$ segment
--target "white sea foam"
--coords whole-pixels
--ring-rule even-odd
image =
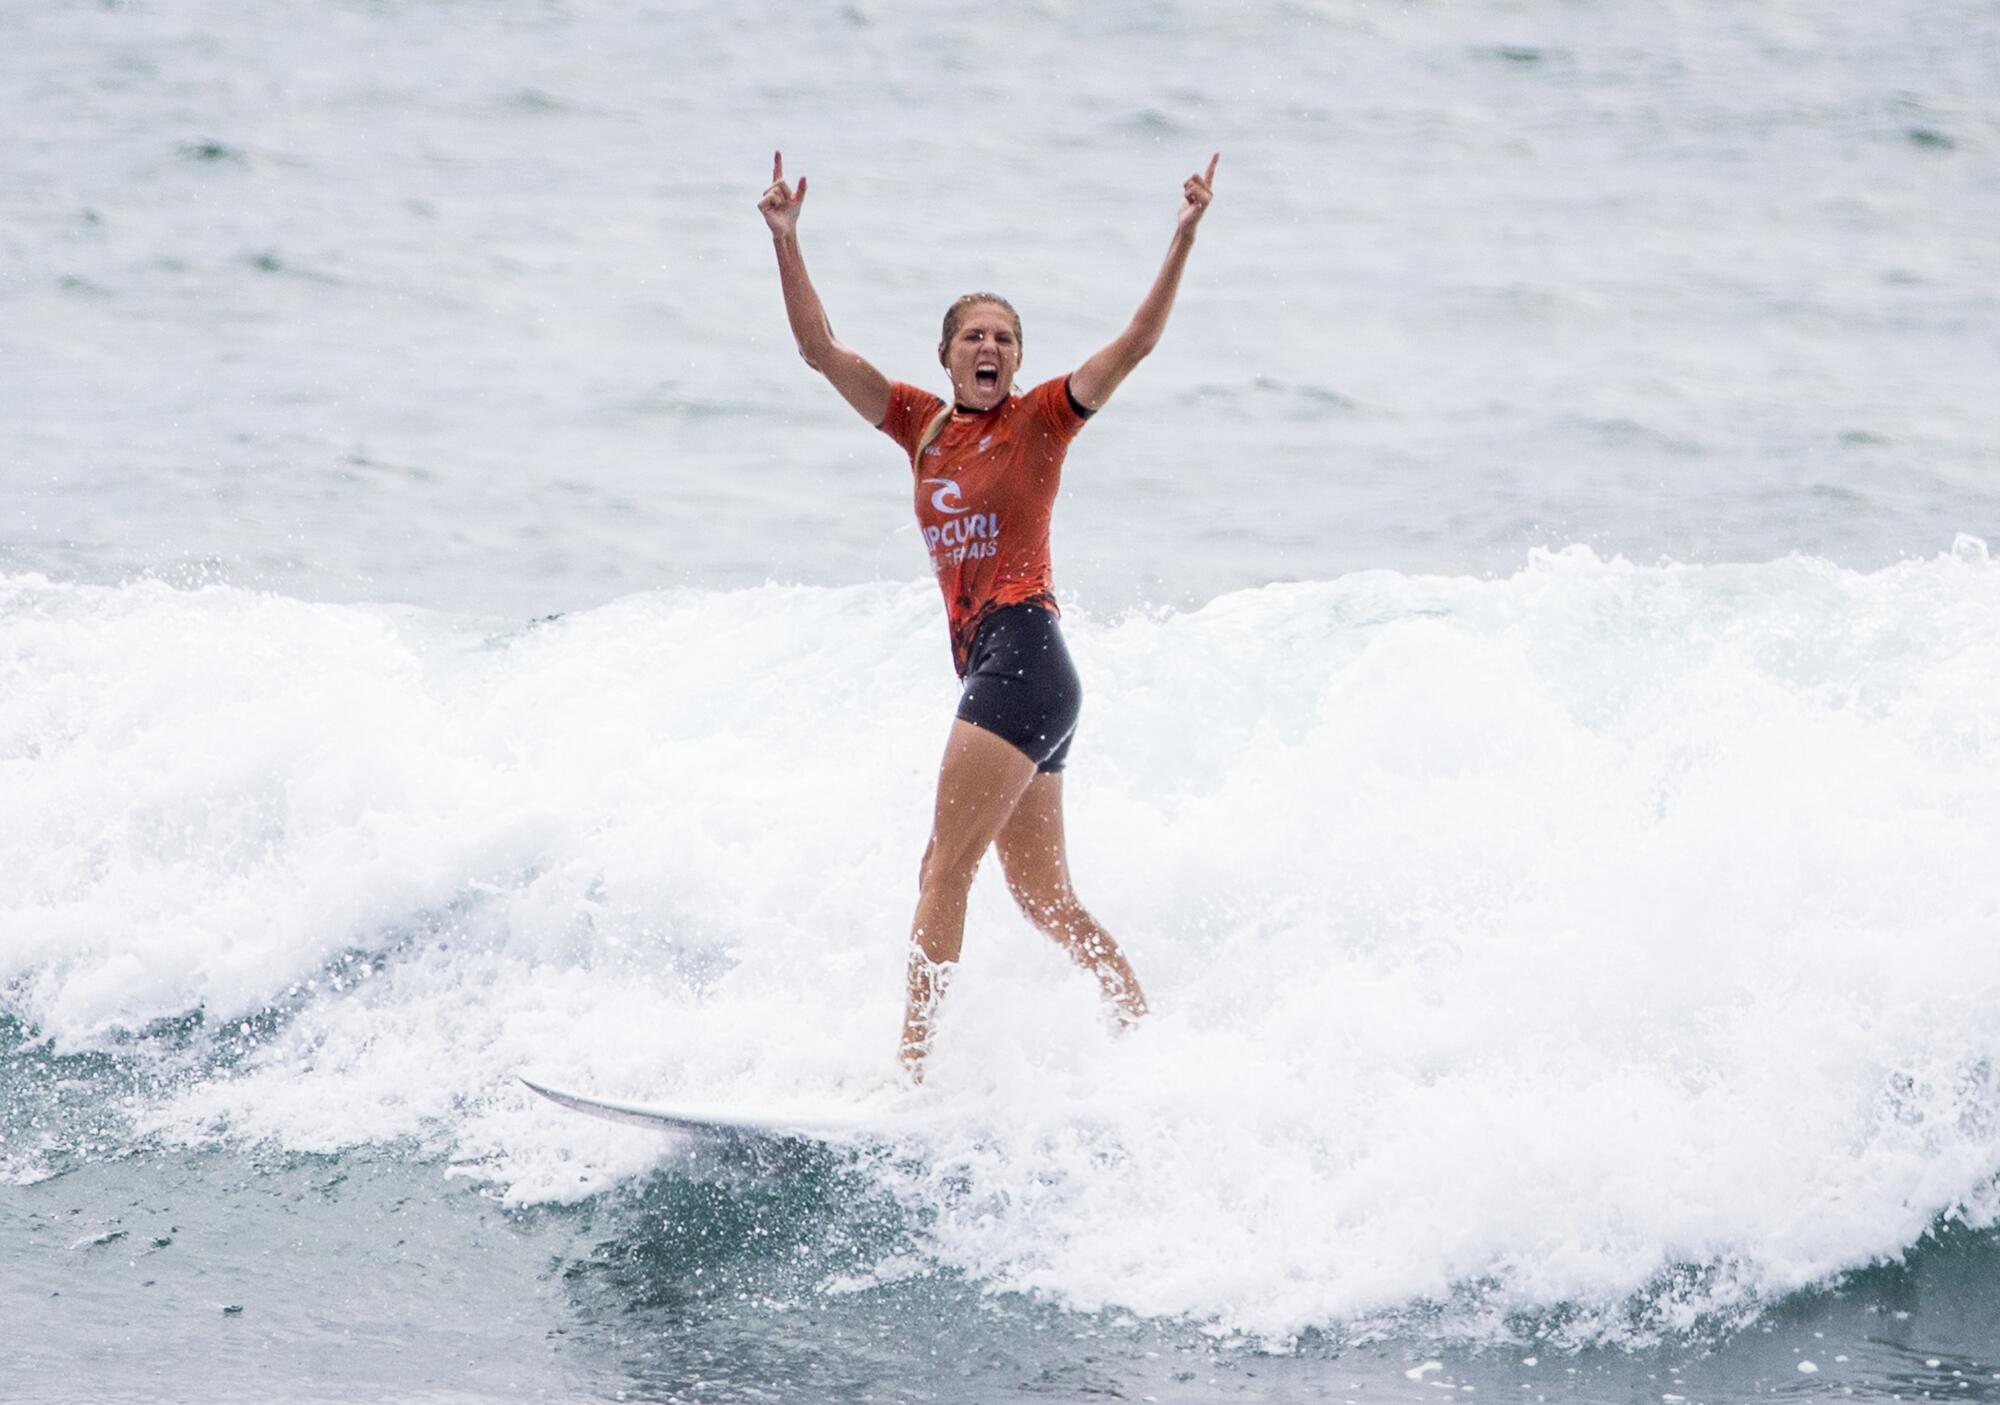
[[[1090,694],[1068,784],[1072,856],[1083,898],[1127,942],[1160,1013],[1132,1038],[1113,1038],[1086,982],[1014,915],[994,875],[983,875],[932,1081],[923,1155],[877,1172],[924,1219],[924,1252],[989,1284],[1275,1336],[1445,1302],[1472,1331],[1502,1332],[1506,1313],[1580,1307],[1583,1333],[1620,1331],[1638,1294],[1664,1329],[1905,1249],[1940,1213],[1987,1219],[2000,1158],[2000,884],[2000,576],[1968,538],[1951,553],[1862,575],[1802,557],[1760,565],[1643,568],[1572,549],[1495,580],[1371,574],[1229,594],[1192,613],[1067,620]],[[953,689],[928,585],[645,594],[527,628],[409,610],[307,604],[228,588],[88,587],[0,577],[0,981],[7,1007],[66,1049],[198,1007],[243,1060],[145,1110],[143,1125],[197,1140],[227,1131],[315,1150],[415,1136],[523,1200],[570,1198],[656,1165],[660,1141],[537,1106],[510,1078],[518,1070],[614,1094],[795,1106],[884,1102],[914,873]]]

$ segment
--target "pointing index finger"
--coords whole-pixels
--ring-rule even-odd
[[[1219,152],[1213,154],[1207,168],[1203,183],[1212,185],[1219,158]]]
[[[772,183],[776,184],[782,180],[782,151],[774,151],[774,163]]]

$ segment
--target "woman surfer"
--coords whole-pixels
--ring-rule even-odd
[[[800,353],[863,418],[895,439],[911,462],[916,513],[947,607],[956,667],[964,685],[940,770],[930,838],[920,869],[900,1054],[912,1078],[921,1079],[947,977],[960,954],[969,887],[988,846],[997,846],[1010,890],[1026,916],[1088,970],[1127,1025],[1148,1011],[1143,991],[1116,942],[1077,901],[1068,870],[1062,811],[1062,773],[1080,707],[1082,689],[1059,632],[1048,550],[1050,519],[1068,443],[1158,342],[1165,328],[1198,224],[1210,203],[1218,156],[1184,183],[1175,232],[1159,274],[1127,328],[1074,371],[1019,394],[1013,384],[1023,351],[1020,320],[1010,304],[993,294],[968,294],[948,309],[937,354],[951,381],[951,402],[887,377],[835,338],[803,262],[796,231],[808,181],[785,182],[780,152],[759,207],[773,236],[787,314]]]

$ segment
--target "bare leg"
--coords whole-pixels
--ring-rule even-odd
[[[919,1081],[934,1030],[935,1015],[951,968],[960,956],[968,891],[981,859],[1036,773],[1033,761],[1008,742],[963,720],[955,720],[941,765],[932,832],[920,872],[920,895],[914,918],[901,1056],[913,1079]]]
[[[1122,1021],[1129,1026],[1147,1014],[1147,1002],[1135,974],[1112,936],[1082,907],[1073,890],[1068,869],[1063,822],[1061,772],[1035,775],[996,838],[1008,885],[1025,916],[1095,977],[1105,998],[1115,1006]]]

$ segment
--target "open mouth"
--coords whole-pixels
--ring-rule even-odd
[[[997,367],[991,366],[980,366],[975,369],[975,383],[982,389],[989,389],[997,386],[999,373]]]

